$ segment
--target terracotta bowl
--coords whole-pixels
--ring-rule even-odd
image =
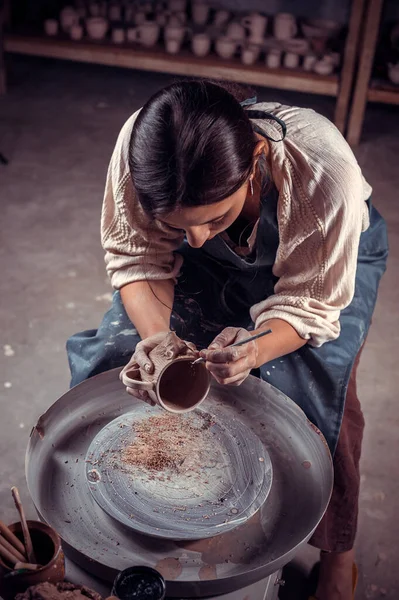
[[[39,521],[27,521],[37,562],[43,566],[39,569],[35,571],[29,571],[17,572],[13,570],[10,564],[0,558],[0,595],[6,600],[13,600],[16,594],[25,592],[28,587],[44,582],[56,583],[64,580],[65,572],[65,561],[60,538],[56,532],[49,526]],[[23,542],[21,523],[14,523],[9,526],[10,530]]]

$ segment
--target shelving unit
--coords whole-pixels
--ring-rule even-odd
[[[352,146],[356,146],[360,142],[366,107],[368,102],[375,102],[398,105],[399,103],[399,87],[389,83],[389,82],[371,79],[372,70],[374,61],[379,31],[384,0],[369,0],[367,11],[358,71],[355,84],[354,95],[350,113],[347,134],[347,140]]]
[[[167,54],[160,47],[149,50],[144,50],[132,45],[115,45],[108,42],[98,43],[85,40],[80,42],[34,35],[24,35],[13,33],[5,35],[4,45],[6,52],[70,60],[180,75],[215,78],[274,88],[336,97],[335,122],[342,133],[346,125],[350,96],[352,87],[365,0],[353,0],[340,75],[323,76],[310,72],[282,68],[278,69],[269,69],[263,65],[245,66],[237,59],[225,61],[214,55],[203,59],[196,57],[188,51],[182,52],[175,56]]]
[[[4,54],[3,33],[5,21],[5,10],[3,5],[2,5],[0,0],[0,96],[6,93],[6,80],[5,65]]]
[[[243,66],[239,59],[224,60],[214,56],[199,58],[187,51],[182,51],[177,55],[169,55],[159,47],[145,51],[134,46],[124,45],[119,46],[109,43],[73,42],[44,37],[28,37],[8,34],[5,39],[5,50],[9,52],[107,65],[187,76],[216,78],[269,87],[335,96],[338,92],[338,75],[322,76],[300,70],[280,69],[268,69],[263,65]]]

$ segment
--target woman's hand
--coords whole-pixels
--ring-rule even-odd
[[[256,340],[242,346],[235,347],[231,347],[232,344],[251,337],[252,333],[242,328],[228,327],[219,334],[212,343],[207,350],[202,350],[199,355],[206,359],[206,366],[218,383],[225,385],[233,385],[238,386],[247,378],[251,370],[256,367],[258,355],[258,348]]]
[[[122,380],[123,375],[133,368],[139,368],[144,370],[149,374],[153,373],[154,369],[154,365],[149,356],[150,352],[161,344],[164,348],[166,358],[173,359],[182,354],[186,354],[188,347],[193,353],[193,358],[199,355],[194,344],[181,340],[175,333],[168,331],[163,331],[146,338],[138,343],[134,353],[128,364],[122,370],[120,374],[120,379]],[[148,392],[144,390],[139,390],[130,388],[126,388],[127,392],[133,396],[154,405],[149,396]]]

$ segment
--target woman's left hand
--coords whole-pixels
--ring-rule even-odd
[[[225,385],[231,385],[238,386],[247,378],[251,370],[257,366],[258,348],[256,340],[242,346],[232,347],[230,345],[248,338],[254,334],[242,328],[228,327],[219,334],[212,343],[207,350],[202,350],[199,355],[206,359],[206,366],[218,383]]]

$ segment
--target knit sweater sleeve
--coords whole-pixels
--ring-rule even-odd
[[[135,194],[129,170],[128,159],[129,144],[134,122],[138,113],[135,113],[126,123],[122,129],[113,152],[108,171],[102,210],[101,227],[102,244],[105,251],[105,260],[107,272],[115,289],[119,289],[129,283],[142,280],[176,279],[182,263],[182,257],[174,252],[181,244],[183,237],[180,233],[154,219],[149,218],[145,213]]]
[[[288,144],[280,168],[280,183],[278,207],[279,244],[273,271],[278,278],[273,295],[251,308],[251,316],[258,327],[268,319],[278,318],[289,322],[301,337],[316,347],[340,336],[339,312],[349,305],[354,295],[359,240],[361,233],[368,225],[368,214],[365,199],[371,190],[365,182],[355,158],[343,138],[333,126],[318,114],[312,119],[316,120],[317,137],[310,131],[302,131],[298,143],[295,134]]]

